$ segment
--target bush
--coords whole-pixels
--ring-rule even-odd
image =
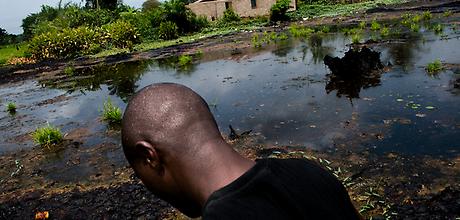
[[[101,35],[99,32],[87,27],[80,27],[75,29],[67,28],[60,31],[53,31],[41,34],[35,37],[30,41],[29,46],[30,53],[32,54],[32,58],[39,60],[48,59],[69,58],[76,57],[80,55],[91,54],[100,51],[101,47],[100,43]]]
[[[108,122],[111,125],[121,124],[122,120],[122,112],[120,108],[113,105],[110,99],[110,98],[104,103],[103,107],[102,118],[103,120]]]
[[[275,4],[271,7],[270,12],[270,20],[273,21],[279,21],[288,20],[288,18],[286,15],[286,13],[290,6],[290,0],[277,0]]]
[[[192,64],[193,60],[191,56],[187,55],[180,55],[178,59],[178,63],[179,67],[182,67],[187,66],[191,64]]]
[[[103,42],[105,47],[110,48],[112,47],[132,49],[133,45],[140,42],[140,37],[136,29],[132,24],[125,21],[118,20],[118,21],[103,26],[103,30],[104,34],[103,38],[107,42]]]
[[[220,22],[230,23],[235,22],[239,22],[241,19],[241,17],[235,12],[231,9],[230,8],[225,10],[223,16],[220,20]]]
[[[149,39],[153,39],[154,37],[154,32],[153,34],[154,29],[149,20],[149,17],[142,13],[134,11],[130,11],[128,12],[124,12],[120,13],[120,19],[129,23],[134,26],[139,33],[143,38]]]
[[[6,107],[6,111],[11,114],[15,114],[16,112],[16,108],[17,108],[15,103],[11,102],[9,102]]]
[[[431,74],[435,74],[443,70],[442,64],[440,60],[438,59],[430,63],[428,63],[426,68],[424,69],[428,72],[427,73]]]
[[[63,140],[63,137],[61,132],[60,129],[54,127],[48,124],[47,126],[40,128],[36,129],[36,130],[32,135],[34,142],[40,145],[40,146],[49,148],[56,145],[60,144]]]
[[[165,40],[169,40],[178,38],[179,34],[177,25],[174,22],[168,21],[161,23],[158,29],[158,34],[159,38]]]

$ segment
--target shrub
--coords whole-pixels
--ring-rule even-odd
[[[64,74],[65,74],[69,76],[70,76],[74,75],[75,71],[75,68],[72,66],[67,66],[64,68],[64,72],[63,70]]]
[[[360,34],[355,34],[353,35],[352,36],[352,43],[355,44],[359,44],[362,38]]]
[[[41,34],[35,37],[30,41],[29,46],[30,53],[32,54],[32,58],[39,60],[45,59],[68,58],[76,57],[80,55],[91,54],[100,51],[101,47],[99,43],[101,37],[99,32],[87,27],[80,27],[75,29],[67,28],[60,31],[54,31]]]
[[[17,110],[16,104],[12,102],[8,102],[10,103],[7,103],[6,107],[6,111],[11,114],[15,114],[16,112],[16,108]]]
[[[410,26],[410,30],[414,32],[418,32],[420,28],[420,26],[418,24],[414,23],[413,22]]]
[[[436,24],[432,26],[431,29],[437,34],[441,34],[443,31],[443,26],[440,24]]]
[[[103,38],[106,39],[105,46],[108,47],[127,48],[132,49],[133,45],[140,42],[140,37],[137,31],[133,25],[125,21],[118,20],[118,21],[103,26],[104,36]]]
[[[439,72],[443,70],[442,64],[440,60],[438,59],[430,63],[428,63],[425,69],[429,74],[434,74]]]
[[[230,23],[239,22],[241,19],[241,17],[235,12],[230,8],[229,8],[225,10],[223,16],[220,20],[221,23]]]
[[[122,112],[120,108],[113,105],[109,97],[108,99],[104,104],[103,106],[102,119],[107,122],[111,125],[121,124],[122,118]]]
[[[55,146],[59,144],[63,141],[63,136],[59,128],[54,127],[48,124],[47,125],[47,126],[40,128],[36,129],[36,130],[32,135],[34,142],[40,145],[40,146],[49,148],[53,146]]]
[[[426,11],[422,13],[422,19],[424,20],[428,20],[432,19],[433,16],[432,15],[430,11]]]
[[[182,67],[192,64],[193,60],[191,56],[187,55],[182,55],[180,56],[179,56],[178,60],[178,64],[181,68]]]
[[[168,21],[161,23],[158,29],[158,34],[159,38],[165,40],[169,40],[178,38],[179,34],[177,25],[174,22]]]
[[[256,33],[252,35],[252,39],[251,39],[253,47],[257,48],[262,46],[262,44],[260,40],[259,39],[259,35]]]
[[[129,23],[134,26],[139,33],[143,38],[149,39],[153,39],[153,26],[152,26],[148,16],[147,16],[143,13],[138,12],[134,11],[130,11],[128,12],[124,12],[120,13],[120,19]]]
[[[271,7],[270,12],[270,20],[273,21],[279,21],[288,20],[288,16],[287,18],[286,13],[287,12],[290,6],[290,0],[277,0],[275,4]]]
[[[390,29],[387,27],[383,27],[380,32],[380,33],[382,37],[386,37],[389,36],[390,32]]]
[[[381,25],[375,20],[374,19],[371,23],[371,29],[372,31],[376,31],[380,29],[381,27]]]
[[[300,27],[296,25],[291,25],[289,28],[289,30],[292,36],[295,37],[307,37],[314,33],[314,29],[313,29],[306,27]]]

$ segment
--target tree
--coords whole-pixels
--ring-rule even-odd
[[[0,28],[0,45],[3,45],[5,43],[8,36],[8,34],[6,30],[2,28]]]
[[[87,7],[95,9],[106,9],[113,10],[117,8],[118,6],[122,4],[122,1],[120,0],[86,0],[86,7]]]
[[[151,10],[156,8],[160,6],[160,2],[157,0],[146,0],[142,5],[142,11],[144,12],[151,11]]]

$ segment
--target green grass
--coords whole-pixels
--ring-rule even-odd
[[[431,29],[437,34],[442,34],[443,32],[443,26],[440,24],[436,24],[432,26],[431,25]]]
[[[35,143],[41,145],[39,146],[50,148],[59,144],[63,142],[63,136],[59,128],[54,127],[48,124],[47,125],[47,126],[40,128],[36,129],[36,130],[32,135],[33,139]]]
[[[17,49],[16,44],[12,44],[8,45],[0,46],[0,65],[8,64],[7,63],[9,59],[16,57],[23,57],[26,55],[27,47],[28,47],[26,43],[22,43],[17,45],[18,47]]]
[[[113,105],[110,98],[108,98],[106,102],[104,102],[102,114],[102,119],[107,122],[111,125],[117,125],[121,124],[122,118],[122,112],[120,108],[118,107]]]
[[[178,66],[182,67],[187,66],[193,63],[193,60],[191,56],[187,55],[180,55],[178,59]]]
[[[387,27],[383,27],[380,31],[380,35],[383,37],[388,37],[390,33],[390,29]]]
[[[414,23],[413,22],[410,26],[410,30],[413,32],[419,32],[420,28],[420,26],[418,24]]]
[[[359,34],[356,34],[352,35],[352,43],[355,44],[359,44],[362,39],[362,36]]]
[[[395,4],[405,2],[405,0],[377,0],[373,1],[369,1],[357,3],[347,4],[336,4],[332,5],[326,4],[328,5],[322,4],[308,4],[300,5],[296,11],[287,14],[294,20],[302,20],[303,18],[320,17],[329,17],[341,15],[348,15],[353,14],[364,11],[369,9],[378,7],[381,3],[386,5],[391,4]]]
[[[381,26],[376,20],[373,20],[371,24],[371,29],[372,31],[376,31],[380,30]]]
[[[440,60],[438,59],[430,63],[428,63],[425,69],[427,72],[427,73],[431,74],[435,74],[443,70],[442,64]]]
[[[301,27],[297,25],[293,24],[289,27],[289,31],[293,37],[299,38],[303,37],[304,38],[308,37],[315,32],[315,30],[311,28],[307,27]]]
[[[425,20],[430,20],[434,17],[433,16],[430,11],[426,11],[422,13],[422,19]]]
[[[17,109],[16,104],[12,102],[8,102],[10,103],[7,103],[6,107],[6,111],[11,114],[15,114]]]
[[[231,34],[232,33],[238,32],[242,30],[253,30],[258,28],[258,23],[250,23],[244,24],[236,27],[214,28],[209,28],[199,33],[194,34],[180,37],[178,39],[165,41],[148,41],[135,45],[133,49],[135,51],[147,51],[156,49],[188,43],[195,42],[202,39],[215,36]],[[96,54],[91,56],[91,57],[95,58],[99,58],[103,57],[132,52],[127,49],[122,49],[114,48],[116,49],[105,50]]]
[[[69,76],[70,76],[74,75],[75,71],[75,67],[71,66],[67,66],[64,68],[64,72],[63,70],[64,74],[65,74]]]
[[[252,35],[251,42],[253,47],[258,48],[262,46],[262,41],[258,38],[260,38],[259,35],[260,34],[255,33]]]

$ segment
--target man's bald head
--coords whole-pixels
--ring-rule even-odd
[[[182,85],[170,83],[164,83],[160,84],[154,84],[147,87],[138,92],[130,101],[124,113],[122,125],[122,141],[125,152],[129,160],[134,159],[136,142],[143,140],[171,151],[179,151],[183,154],[198,149],[189,149],[193,146],[197,146],[211,139],[221,138],[215,121],[206,102],[196,93],[192,90]]]

